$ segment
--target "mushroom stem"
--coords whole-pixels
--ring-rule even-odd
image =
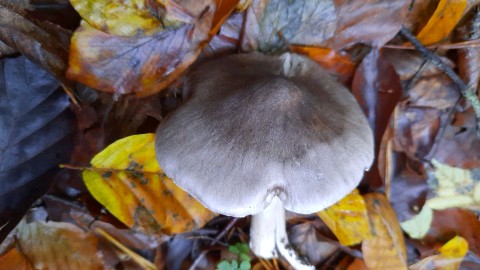
[[[279,253],[284,258],[296,269],[303,270],[303,269],[308,270],[314,269],[314,267],[303,260],[299,256],[292,248],[288,240],[286,229],[285,210],[282,201],[276,196],[275,196],[268,207],[258,214],[252,216],[250,235],[250,248],[258,257],[267,258],[277,258]]]

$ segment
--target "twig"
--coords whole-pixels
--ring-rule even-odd
[[[447,74],[454,83],[459,89],[464,98],[470,103],[475,113],[476,119],[476,130],[477,138],[480,138],[480,102],[477,96],[473,87],[469,87],[452,69],[441,60],[439,56],[433,53],[424,46],[422,45],[420,41],[413,36],[405,27],[401,27],[400,34],[408,40],[423,56]]]

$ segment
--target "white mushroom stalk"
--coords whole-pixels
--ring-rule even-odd
[[[277,258],[279,253],[285,259],[296,269],[301,270],[310,270],[315,268],[306,261],[301,259],[291,247],[289,243],[286,229],[285,210],[282,202],[276,195],[272,200],[269,206],[259,213],[252,216],[250,232],[250,247],[254,254],[260,257],[267,258]]]

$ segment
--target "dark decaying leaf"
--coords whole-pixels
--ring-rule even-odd
[[[332,41],[334,49],[341,49],[347,46],[357,43],[364,43],[376,47],[380,47],[394,37],[400,29],[407,11],[410,1],[406,0],[392,0],[388,1],[380,0],[358,1],[343,0],[335,0],[335,6],[337,11],[338,21],[337,27]]]
[[[316,265],[323,261],[333,254],[338,248],[338,244],[334,243],[333,241],[329,240],[325,237],[322,237],[318,231],[313,223],[309,222],[304,222],[306,223],[296,225],[292,228],[289,234],[289,238],[291,242],[297,249],[299,253],[309,259],[312,264]]]
[[[17,51],[11,47],[0,41],[0,58],[16,53]]]
[[[162,90],[172,82],[196,59],[208,38],[214,12],[214,5],[209,1],[205,1],[203,12],[196,15],[194,23],[184,25],[178,28],[166,31],[159,31],[152,35],[142,35],[133,37],[119,36],[112,35],[93,28],[84,22],[72,37],[69,59],[68,77],[78,81],[96,89],[119,94],[135,93],[140,96],[151,95]]]
[[[352,88],[352,92],[356,98],[366,115],[375,137],[375,156],[377,157],[380,149],[379,146],[391,115],[402,94],[402,89],[399,77],[393,68],[382,54],[381,50],[373,49],[363,60],[356,72],[353,79]],[[374,186],[380,186],[380,177],[377,166],[378,161],[377,158],[365,178]]]
[[[278,50],[285,49],[290,45],[295,44],[300,45],[319,46],[323,45],[325,41],[333,36],[335,29],[337,17],[334,5],[333,0],[302,0],[294,1],[272,0],[260,0],[252,3],[247,10],[244,35],[242,42],[242,49],[246,51],[250,51],[273,52]]]
[[[8,232],[15,224],[32,203],[49,189],[54,179],[53,170],[59,163],[68,159],[71,146],[70,135],[72,131],[71,118],[67,110],[70,103],[67,96],[63,92],[58,90],[60,84],[54,78],[23,57],[9,59],[3,59],[0,63],[0,229],[0,240],[4,238]]]
[[[32,19],[28,19],[24,10],[21,10],[10,5],[0,2],[0,41],[12,48],[21,53],[54,76],[63,83],[67,85],[70,83],[65,77],[65,72],[67,68],[68,60],[68,55],[69,39],[70,33],[64,29],[56,25],[51,24],[47,22],[39,22]]]

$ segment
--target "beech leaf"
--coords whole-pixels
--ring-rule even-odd
[[[155,134],[142,134],[127,137],[119,140],[110,145],[91,160],[92,168],[83,171],[83,179],[90,193],[116,217],[129,227],[153,234],[166,233],[179,233],[189,231],[201,227],[216,215],[207,209],[187,193],[175,185],[172,180],[166,177],[159,166],[155,157],[154,142]]]

